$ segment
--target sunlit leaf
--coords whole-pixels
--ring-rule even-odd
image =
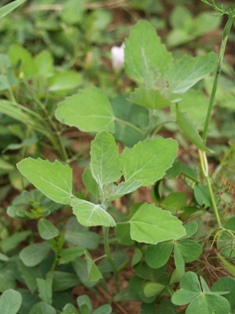
[[[63,204],[69,204],[72,194],[72,169],[68,165],[64,165],[56,160],[52,163],[46,160],[39,159],[26,158],[17,164],[17,167],[19,170],[32,184],[49,198],[56,202]]]
[[[130,230],[132,239],[138,242],[142,242],[152,244],[156,244],[160,242],[167,241],[172,239],[176,240],[186,234],[184,227],[182,226],[182,222],[168,212],[161,209],[157,207],[153,204],[149,204],[145,203],[140,207],[130,220],[131,228]]]
[[[98,132],[103,131],[114,132],[114,118],[111,106],[107,97],[106,93],[105,93],[97,88],[94,88],[90,90],[84,90],[73,96],[67,98],[63,101],[59,103],[55,114],[57,119],[61,122],[65,124],[70,126],[74,126],[85,132]]]

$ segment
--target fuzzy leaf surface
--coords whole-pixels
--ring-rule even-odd
[[[67,98],[63,101],[59,103],[55,114],[57,119],[62,123],[70,126],[74,126],[78,128],[84,132],[99,132],[103,131],[114,132],[114,117],[112,109],[106,94],[102,91],[97,88],[94,88],[90,90],[85,90],[81,91],[77,94]]]
[[[69,204],[72,193],[72,169],[68,165],[64,165],[56,160],[52,163],[46,160],[39,159],[34,159],[29,157],[29,158],[24,159],[17,164],[17,167],[21,173],[23,175],[39,190],[49,198],[54,201],[58,203],[65,204]]]
[[[129,221],[131,225],[130,229],[131,237],[134,241],[141,242],[152,244],[156,244],[163,241],[174,240],[178,239],[186,234],[186,232],[180,220],[173,216],[168,212],[161,209],[157,207],[153,204],[146,204],[141,205],[137,211],[132,217]]]
[[[130,36],[125,42],[125,68],[128,75],[134,80],[140,83],[145,82],[148,87],[152,87],[154,85],[154,81],[159,77],[159,74],[162,74],[167,65],[172,61],[172,57],[170,53],[166,50],[165,46],[161,43],[160,38],[156,33],[155,29],[146,21],[139,21],[131,30]]]
[[[4,291],[0,298],[0,308],[2,313],[7,314],[17,314],[20,307],[22,302],[22,298],[20,293],[12,289],[7,289],[9,290]]]
[[[172,93],[177,94],[181,94],[185,93],[188,89],[194,85],[199,81],[211,73],[215,69],[217,62],[217,54],[212,52],[201,56],[195,57],[193,58],[184,56],[179,60],[169,66],[166,71],[166,75],[171,89]]]
[[[121,169],[125,178],[125,182],[136,181],[142,181],[142,186],[146,186],[151,185],[156,181],[162,178],[167,170],[171,167],[177,155],[178,146],[176,141],[171,139],[165,139],[160,137],[150,140],[146,140],[138,143],[131,148],[125,148],[121,156]]]
[[[90,202],[76,198],[73,198],[70,204],[73,208],[73,212],[77,218],[78,222],[82,225],[87,226],[96,226],[100,225],[101,226],[112,227],[116,225],[115,221],[114,220],[111,215],[107,212],[99,205],[94,204]]]
[[[147,108],[154,109],[164,108],[171,105],[171,101],[163,96],[160,92],[155,89],[148,89],[142,86],[139,87],[134,90],[130,95],[129,101],[133,103]]]
[[[120,160],[118,152],[118,148],[115,141],[114,137],[109,133],[105,132],[100,132],[102,133],[97,134],[95,138],[91,143],[91,150],[90,154],[91,158],[90,166],[92,174],[96,181],[99,185],[101,189],[105,185],[110,183],[115,182],[121,177],[120,164]]]

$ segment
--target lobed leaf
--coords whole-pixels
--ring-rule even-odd
[[[171,53],[166,50],[165,46],[161,43],[160,38],[156,33],[155,29],[151,26],[148,22],[141,20],[132,28],[129,38],[125,42],[125,68],[127,73],[131,78],[139,83],[143,83],[145,82],[148,87],[153,87],[154,83],[159,76],[164,73],[166,66],[171,63],[172,59]]]
[[[151,185],[156,181],[161,179],[164,175],[167,169],[171,167],[177,155],[178,146],[176,141],[172,139],[165,139],[160,137],[150,140],[146,140],[138,143],[131,148],[125,148],[121,156],[121,168],[126,182],[137,181],[142,181],[142,186],[146,186]]]
[[[217,62],[217,54],[212,52],[202,56],[194,57],[195,58],[184,56],[179,60],[169,65],[165,73],[172,93],[177,94],[181,94],[185,93],[185,92],[199,81],[211,73],[215,69]]]
[[[181,237],[186,233],[181,221],[172,215],[168,212],[161,209],[157,207],[153,204],[146,204],[141,205],[137,211],[132,217],[129,221],[131,225],[130,229],[131,237],[134,241],[141,242],[152,244],[156,244],[160,242],[179,239]]]
[[[106,94],[102,91],[97,88],[94,88],[90,90],[85,90],[81,91],[77,94],[67,98],[63,101],[59,103],[55,115],[60,122],[70,126],[74,126],[85,132],[99,132],[103,131],[114,132],[114,117],[112,109]]]

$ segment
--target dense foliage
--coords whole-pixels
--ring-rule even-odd
[[[150,313],[224,314],[235,313],[235,271],[235,218],[234,214],[235,142],[235,95],[233,62],[226,57],[226,49],[234,40],[233,28],[235,16],[235,8],[227,1],[223,6],[213,1],[144,1],[135,0],[105,1],[71,0],[67,1],[17,0],[0,7],[0,30],[2,38],[0,46],[0,150],[0,196],[1,202],[0,237],[0,311],[5,314],[67,314]],[[190,13],[192,8],[197,9],[195,14]]]

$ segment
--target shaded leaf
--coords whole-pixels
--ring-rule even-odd
[[[210,151],[204,144],[203,140],[199,134],[196,128],[193,124],[188,118],[186,114],[177,110],[177,122],[182,131],[189,140],[198,148],[204,151],[208,152]]]
[[[135,104],[152,109],[155,109],[164,108],[171,105],[171,101],[163,96],[160,92],[155,89],[148,89],[142,86],[137,88],[136,87],[135,91],[130,94],[129,101]]]

